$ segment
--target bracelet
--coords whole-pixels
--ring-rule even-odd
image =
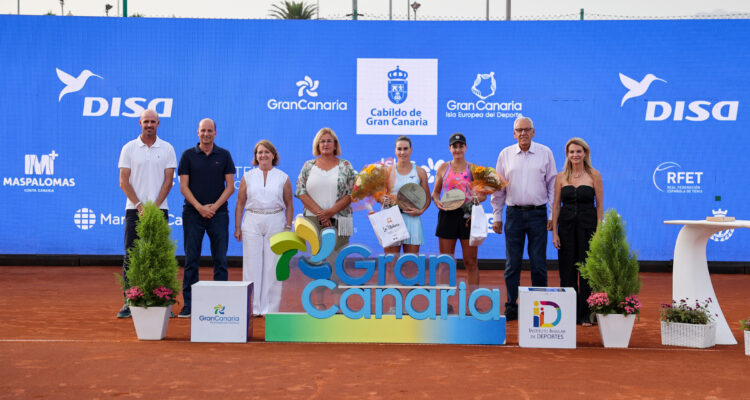
[[[287,229],[291,229],[292,228],[291,225],[287,225],[289,224],[285,225],[286,230]]]
[[[135,204],[135,208],[137,209],[140,204],[141,206],[142,202],[139,201],[139,202]]]

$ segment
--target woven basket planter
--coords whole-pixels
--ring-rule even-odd
[[[706,325],[681,323],[661,321],[661,337],[662,345],[673,346],[678,346],[696,348],[707,348],[715,346],[716,340],[716,323],[711,323]]]

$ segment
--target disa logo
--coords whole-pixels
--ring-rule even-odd
[[[140,97],[133,97],[127,98],[115,97],[108,99],[101,97],[94,97],[86,96],[84,100],[82,115],[89,117],[103,116],[109,112],[109,116],[114,117],[125,116],[123,117],[139,118],[141,113],[146,109],[152,109],[156,111],[160,117],[167,118],[171,117],[173,102],[173,98],[157,98],[150,100]],[[103,77],[85,68],[76,78],[58,68],[56,68],[57,75],[60,81],[65,85],[60,92],[58,98],[59,103],[65,95],[81,91],[92,76],[103,80]],[[123,102],[125,110],[123,110]]]
[[[720,101],[713,104],[709,101],[705,100],[649,101],[646,106],[645,121],[663,121],[671,118],[675,121],[705,121],[711,118],[718,121],[737,121],[739,101]],[[648,74],[638,81],[619,72],[620,81],[627,90],[621,101],[621,107],[630,99],[643,96],[655,81],[661,81],[666,85],[667,81],[652,74]]]

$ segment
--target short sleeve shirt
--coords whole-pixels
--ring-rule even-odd
[[[165,179],[164,169],[176,168],[176,155],[172,146],[166,141],[157,138],[153,145],[149,147],[139,137],[123,145],[118,163],[118,168],[126,168],[130,169],[129,181],[139,200],[144,203],[148,201],[154,202],[157,198]],[[126,209],[136,209],[135,204],[128,198],[126,204]],[[167,198],[158,206],[162,209],[168,209]]]
[[[178,175],[189,175],[189,188],[195,198],[202,204],[207,204],[216,202],[219,198],[225,189],[225,175],[234,175],[236,171],[231,155],[228,151],[214,144],[212,152],[207,155],[200,149],[199,145],[188,149],[183,152],[179,164],[178,171]],[[224,202],[218,211],[227,211],[227,202]],[[185,208],[195,209],[186,199],[184,203]]]

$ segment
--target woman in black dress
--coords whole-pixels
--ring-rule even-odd
[[[577,293],[577,322],[585,326],[591,326],[590,311],[586,301],[592,291],[586,280],[579,276],[576,264],[585,260],[590,240],[603,216],[603,192],[601,174],[591,166],[589,145],[581,138],[571,138],[565,146],[566,160],[563,171],[557,175],[555,185],[555,197],[552,214],[553,234],[553,244],[558,250],[560,287],[573,287]]]

